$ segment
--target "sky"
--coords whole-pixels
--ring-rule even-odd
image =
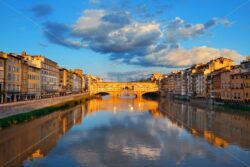
[[[0,0],[0,18],[1,22],[0,41],[0,50],[5,52],[20,53],[24,51],[32,55],[43,55],[57,62],[60,66],[68,68],[79,68],[83,69],[84,73],[100,76],[107,80],[117,80],[121,81],[138,79],[146,77],[155,72],[168,73],[173,70],[183,69],[195,63],[205,63],[214,58],[223,56],[232,59],[237,62],[244,60],[246,56],[250,55],[250,0],[130,0],[62,0],[58,1],[44,0],[29,1],[19,0]]]

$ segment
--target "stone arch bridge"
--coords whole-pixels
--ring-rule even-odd
[[[141,97],[143,94],[153,92],[158,92],[159,90],[159,88],[157,84],[156,83],[146,82],[94,82],[90,84],[88,89],[91,95],[92,94],[105,93],[109,93],[111,96],[130,95],[132,94],[138,97]]]

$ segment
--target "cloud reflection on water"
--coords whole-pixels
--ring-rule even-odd
[[[47,157],[30,162],[31,166],[45,166],[55,162],[63,166],[66,164],[75,164],[78,166],[105,166],[103,167],[121,166],[186,166],[187,164],[191,166],[219,166],[223,165],[230,166],[238,166],[242,165],[223,151],[226,148],[214,147],[201,136],[195,135],[191,133],[174,121],[160,114],[155,103],[148,101],[138,101],[131,99],[120,100],[110,99],[106,99],[102,101],[94,101],[88,104],[83,123],[79,126],[74,127],[60,139],[55,148],[51,151]],[[127,110],[129,106],[128,104],[133,104],[136,112],[131,112]],[[136,108],[139,102],[142,104],[143,108]],[[116,112],[113,111],[113,104],[117,106]],[[102,123],[101,119],[106,119]],[[181,106],[180,107],[185,109],[185,107]]]

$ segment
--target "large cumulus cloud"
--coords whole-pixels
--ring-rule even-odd
[[[220,57],[226,57],[231,59],[235,61],[239,61],[243,60],[243,57],[235,51],[227,49],[220,49],[210,48],[206,46],[201,46],[199,47],[195,47],[189,50],[186,50],[182,48],[175,48],[173,49],[165,48],[158,50],[156,50],[153,52],[144,56],[139,57],[141,56],[133,57],[130,61],[131,64],[139,64],[137,65],[143,64],[148,66],[175,67],[186,67],[192,65],[192,64],[205,63],[211,60],[212,59]]]
[[[133,16],[132,12],[124,11],[97,9],[87,9],[89,10],[84,10],[82,16],[77,19],[73,25],[67,25],[49,22],[51,23],[45,25],[45,35],[49,41],[57,44],[76,49],[85,47],[93,50],[94,51],[108,55],[111,61],[116,61],[120,63],[130,64],[143,66],[172,67],[183,67],[191,65],[195,63],[205,62],[220,56],[227,57],[237,61],[241,60],[242,56],[235,51],[227,49],[222,49],[210,48],[205,46],[195,47],[189,50],[187,50],[181,47],[181,42],[201,36],[207,33],[212,28],[219,25],[227,26],[231,23],[226,19],[217,18],[213,18],[203,23],[198,23],[192,24],[179,17],[175,18],[163,23],[161,23],[154,21],[142,21]]]
[[[72,30],[74,35],[80,38],[88,43],[90,48],[96,51],[104,53],[121,53],[132,52],[140,48],[146,49],[150,45],[156,42],[156,40],[161,36],[160,25],[155,23],[143,23],[132,21],[130,14],[125,12],[108,12],[101,10],[85,10],[83,16],[79,18],[73,26]]]

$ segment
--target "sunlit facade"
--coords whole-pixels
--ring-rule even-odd
[[[22,52],[21,57],[21,68],[22,72],[21,85],[21,98],[22,100],[26,100],[37,99],[41,97],[41,69],[31,61],[30,56],[28,55],[24,52]]]
[[[196,97],[206,99],[210,98],[216,100],[221,100],[231,102],[250,102],[250,80],[250,60],[243,61],[240,65],[236,65],[232,60],[225,58],[220,57],[216,59],[212,60],[205,64],[200,64],[194,65],[187,69],[171,73],[161,80],[161,91],[162,95],[166,96],[167,95],[185,97],[183,96],[194,98],[192,97]]]
[[[32,56],[31,61],[32,59],[32,63],[36,64],[40,69],[41,67],[41,96],[44,97],[51,97],[59,95],[59,68],[56,62],[53,61],[43,56]]]
[[[20,100],[21,96],[21,60],[20,56],[12,53],[8,53],[7,56],[5,67],[5,73],[4,86],[5,102],[14,102]]]
[[[87,90],[87,80],[86,75],[83,74],[81,69],[71,70],[64,68],[59,68],[57,63],[49,59],[44,56],[39,55],[35,56],[30,55],[23,51],[20,55],[12,53],[8,53],[0,52],[0,103],[14,102],[19,101],[53,97],[75,93],[81,93]],[[98,82],[103,81],[97,77],[89,76],[89,83],[94,82]]]

